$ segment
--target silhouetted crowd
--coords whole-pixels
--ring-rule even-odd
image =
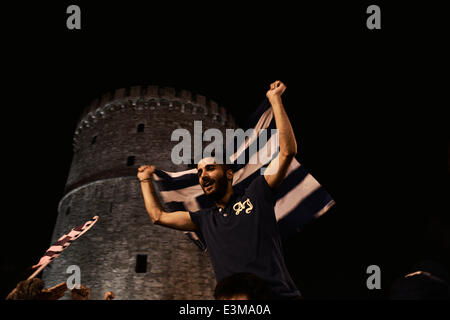
[[[40,278],[33,278],[19,282],[15,289],[8,294],[5,300],[57,300],[63,297],[68,289],[67,284],[63,282],[55,286],[45,290],[45,284]],[[90,300],[90,289],[84,285],[80,285],[79,288],[75,287],[70,290],[70,295],[72,300]],[[109,291],[104,294],[104,300],[111,300],[115,298],[114,292]]]
[[[394,300],[435,300],[450,299],[449,275],[446,269],[441,265],[433,261],[426,260],[416,264],[411,269],[409,273],[395,280],[392,284],[390,292],[389,299]],[[270,300],[272,297],[269,289],[264,280],[251,273],[237,273],[223,279],[217,283],[214,293],[214,299],[219,300]],[[6,300],[57,300],[63,297],[68,289],[65,282],[59,284],[46,290],[43,281],[39,277],[19,282],[15,289],[7,296]],[[80,284],[79,288],[71,288],[70,295],[72,300],[90,300],[90,288]],[[109,291],[104,294],[104,300],[111,300],[115,298],[114,292]]]

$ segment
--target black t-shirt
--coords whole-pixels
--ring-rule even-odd
[[[204,239],[208,248],[217,281],[235,273],[244,272],[252,273],[266,281],[276,298],[292,298],[301,296],[289,274],[284,261],[281,242],[274,210],[275,201],[274,194],[263,176],[259,176],[241,193],[234,193],[224,209],[216,207],[200,210],[196,212],[190,212],[191,219],[196,225]]]

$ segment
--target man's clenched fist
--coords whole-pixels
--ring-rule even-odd
[[[151,176],[154,172],[155,170],[155,166],[151,165],[143,165],[138,168],[138,171],[137,176],[140,181],[151,178]]]
[[[279,81],[275,81],[270,85],[270,89],[267,91],[266,95],[269,100],[269,101],[273,101],[275,99],[279,99],[284,92],[286,88],[286,86],[283,82]]]

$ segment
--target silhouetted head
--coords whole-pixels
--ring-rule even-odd
[[[71,293],[72,300],[89,300],[90,298],[90,289],[87,287],[83,285],[81,285],[79,289],[73,288],[70,293]]]
[[[14,291],[9,294],[6,300],[41,300],[41,293],[44,288],[44,283],[41,279],[37,278],[31,278],[33,279],[26,280],[19,282]]]
[[[434,300],[445,299],[450,299],[450,288],[448,282],[448,273],[442,265],[434,261],[428,260],[418,262],[411,268],[411,272],[395,280],[391,286],[390,299],[397,300],[419,300],[430,299]]]
[[[251,273],[236,273],[219,281],[216,286],[214,296],[216,300],[266,300],[271,298],[270,291],[265,281]]]

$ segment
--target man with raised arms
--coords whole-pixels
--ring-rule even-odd
[[[205,194],[215,202],[215,206],[195,212],[182,211],[165,212],[158,200],[152,180],[155,167],[150,165],[140,166],[137,176],[140,181],[146,209],[154,224],[186,231],[194,231],[202,235],[208,248],[217,281],[221,280],[234,274],[244,272],[253,274],[265,281],[270,289],[273,299],[297,299],[301,296],[290,276],[284,261],[281,242],[274,210],[275,200],[275,190],[283,180],[290,164],[297,152],[297,146],[294,133],[283,105],[281,97],[286,87],[280,80],[270,85],[266,95],[272,107],[278,133],[280,150],[276,158],[272,160],[264,174],[254,179],[242,193],[238,193],[232,188],[233,170],[226,164],[222,164],[213,157],[203,158],[197,165],[199,183]]]

